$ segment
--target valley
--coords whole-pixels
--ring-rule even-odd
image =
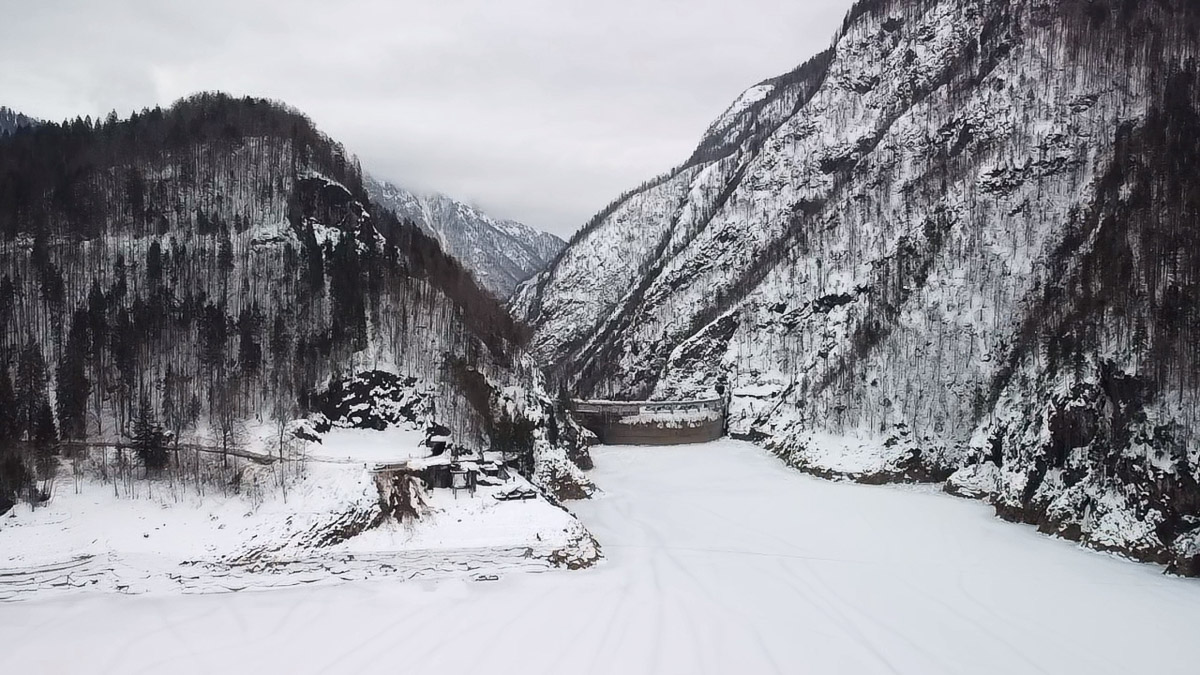
[[[662,81],[640,80],[672,55],[651,30],[613,11],[613,25],[546,25],[489,5],[468,11],[523,51],[515,70],[462,30],[463,15],[416,40],[398,37],[430,16],[377,5],[354,13],[367,40],[278,52],[305,63],[303,85],[336,71],[320,115],[364,146],[347,147],[303,111],[221,78],[169,103],[170,64],[151,67],[155,93],[123,111],[48,121],[0,106],[0,672],[908,673],[1194,673],[1200,666],[1193,633],[1200,622],[1200,9],[1196,0],[851,0],[830,40],[778,60],[753,34],[728,64],[707,62],[725,27],[668,22],[705,49]],[[627,171],[679,131],[689,99],[741,68],[739,58],[779,68],[744,89],[662,173],[636,179],[585,222],[552,222],[575,211],[601,175]],[[637,120],[664,142],[614,148],[614,120]],[[599,61],[565,36],[596,29],[626,61]],[[651,111],[608,95],[671,92],[680,109]],[[467,191],[456,198],[428,188],[427,171]],[[320,15],[273,8],[271,22]],[[405,177],[394,183],[355,152]],[[609,37],[643,42],[627,53]],[[363,142],[366,127],[391,144]],[[562,39],[570,53],[541,54]],[[486,73],[479,92],[462,82]]]

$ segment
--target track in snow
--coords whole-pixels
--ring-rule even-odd
[[[290,672],[687,673],[1193,673],[1200,665],[1193,631],[1200,623],[1200,582],[1164,577],[1156,567],[1116,560],[993,518],[987,506],[922,489],[875,487],[825,482],[792,472],[752,445],[723,441],[698,447],[597,449],[595,479],[607,495],[574,508],[603,546],[609,561],[592,571],[506,576],[493,584],[463,580],[362,582],[250,593],[185,596],[83,595],[0,605],[0,673],[84,670],[91,672]]]

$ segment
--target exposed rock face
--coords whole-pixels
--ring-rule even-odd
[[[38,122],[34,119],[6,107],[0,107],[0,136],[10,133],[22,128],[35,126]]]
[[[372,200],[393,211],[401,218],[410,220],[437,239],[442,248],[462,262],[476,277],[482,286],[501,299],[507,298],[520,283],[545,268],[564,247],[566,242],[553,235],[514,221],[494,218],[469,205],[440,194],[419,194],[367,177],[366,186]]]
[[[1002,514],[1104,548],[1194,571],[1200,548],[1200,445],[1196,443],[1200,288],[1196,214],[1200,212],[1200,83],[1196,83],[1200,6],[1180,0],[1151,3],[1069,0],[868,0],[854,7],[833,47],[793,72],[750,88],[713,124],[692,159],[620,198],[582,229],[553,266],[518,289],[511,306],[536,329],[532,348],[581,396],[678,398],[711,394],[720,383],[730,387],[732,432],[763,442],[792,464],[818,473],[870,480],[944,480],[953,491],[993,500]]]

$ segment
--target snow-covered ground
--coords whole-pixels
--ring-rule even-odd
[[[1200,663],[1193,632],[1200,623],[1200,582],[1163,576],[1158,568],[1101,555],[994,518],[986,506],[921,488],[876,487],[823,481],[794,472],[751,444],[725,442],[669,448],[599,448],[594,476],[605,495],[573,507],[604,548],[607,562],[583,572],[504,575],[496,582],[471,581],[471,577],[407,582],[384,580],[235,594],[121,596],[93,593],[0,604],[0,672],[263,672],[716,673],[1195,673]]]
[[[279,490],[274,466],[246,464],[236,494],[209,485],[201,496],[197,487],[166,480],[104,483],[93,477],[59,476],[52,500],[35,510],[22,503],[0,518],[0,601],[28,601],[66,593],[99,592],[166,594],[220,592],[354,581],[385,576],[402,579],[503,574],[517,570],[538,571],[596,558],[591,538],[576,517],[540,496],[519,500],[498,500],[494,496],[514,490],[534,491],[528,482],[514,474],[480,483],[475,491],[440,489],[423,491],[420,518],[400,523],[380,515],[380,492],[372,468],[378,464],[429,462],[419,433],[395,428],[384,431],[333,428],[309,453],[299,476],[289,478],[287,492]]]
[[[420,444],[424,436],[422,431],[399,428],[390,428],[383,432],[371,429],[343,428],[334,428],[324,433],[321,444],[312,444],[306,449],[309,457],[318,461],[376,464],[398,463],[427,456],[430,450]]]

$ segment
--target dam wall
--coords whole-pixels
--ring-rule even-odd
[[[706,442],[723,437],[725,430],[726,405],[723,398],[712,398],[681,401],[632,401],[578,400],[572,401],[572,412],[581,425],[593,432],[601,444],[620,445],[671,445]]]

